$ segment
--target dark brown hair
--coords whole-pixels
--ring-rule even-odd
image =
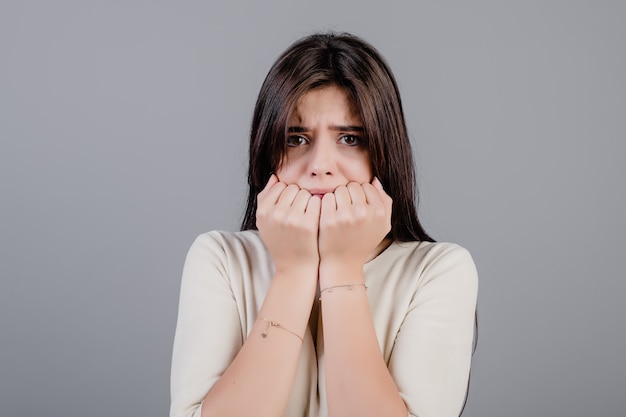
[[[359,111],[365,132],[364,137],[369,153],[373,175],[379,178],[385,190],[393,200],[390,238],[400,241],[434,241],[423,229],[418,219],[416,207],[416,187],[412,152],[396,81],[389,67],[376,49],[361,39],[353,35],[328,33],[311,35],[296,41],[280,56],[271,68],[261,88],[254,111],[250,135],[248,184],[249,190],[246,212],[241,226],[241,230],[256,229],[256,201],[258,193],[263,189],[272,173],[278,170],[286,151],[286,133],[289,117],[299,97],[311,90],[327,86],[338,86],[344,90]]]

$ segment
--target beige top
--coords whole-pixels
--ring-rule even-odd
[[[422,417],[437,417],[458,416],[465,399],[471,360],[478,280],[475,267],[469,252],[456,244],[421,242],[393,242],[387,249],[364,266],[368,297],[379,345],[390,372],[411,415]],[[192,245],[186,259],[182,279],[178,319],[174,343],[171,378],[171,417],[200,417],[202,399],[235,357],[253,326],[273,276],[273,263],[257,231],[238,232],[212,232],[200,235]],[[285,417],[327,417],[325,383],[324,363],[322,325],[317,328],[317,337],[313,338],[309,328],[304,336],[299,365]]]

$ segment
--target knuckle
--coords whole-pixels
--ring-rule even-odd
[[[354,210],[354,218],[357,220],[364,220],[368,218],[369,216],[369,210],[362,206],[357,206]]]
[[[300,195],[309,196],[310,198],[311,194],[308,190],[304,189],[299,189],[298,193],[296,194]]]

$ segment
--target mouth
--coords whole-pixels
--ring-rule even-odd
[[[329,193],[333,193],[334,190],[326,190],[314,189],[312,190],[308,190],[311,194],[311,195],[316,197],[323,198],[325,194]]]

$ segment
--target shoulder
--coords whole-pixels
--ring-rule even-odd
[[[457,243],[445,242],[412,241],[407,242],[395,241],[391,244],[406,252],[414,252],[415,254],[428,255],[432,256],[433,255],[446,253],[459,252],[457,253],[465,252],[469,254],[469,251]]]
[[[415,266],[419,266],[420,270],[432,267],[436,265],[440,267],[455,264],[462,264],[466,267],[474,268],[474,261],[469,251],[465,248],[455,243],[443,242],[426,242],[422,241],[406,242],[402,242],[394,241],[385,255],[387,262],[408,262]]]
[[[224,256],[234,256],[240,253],[244,253],[265,250],[264,245],[257,231],[248,230],[246,231],[233,232],[223,231],[212,231],[200,234],[192,244],[189,252],[194,253],[198,252],[208,254],[206,253],[220,254]]]
[[[425,242],[421,241],[409,242],[401,242],[395,241],[382,256],[380,262],[383,268],[389,268],[406,277],[410,276],[418,287],[422,287],[434,280],[442,281],[454,281],[472,287],[477,285],[477,273],[474,261],[469,251],[458,244],[446,242]]]
[[[225,273],[233,268],[238,269],[243,268],[247,265],[253,265],[256,263],[266,262],[267,255],[267,251],[257,231],[252,231],[247,231],[234,232],[220,231],[212,231],[200,234],[192,244],[188,252],[185,263],[186,267],[190,266],[216,269],[220,272]]]
[[[193,244],[216,244],[220,245],[241,244],[245,245],[248,244],[255,244],[262,243],[258,231],[252,230],[239,231],[235,232],[219,230],[214,230],[199,234]]]
[[[461,299],[475,302],[478,286],[478,275],[474,261],[469,251],[465,248],[455,243],[441,242],[434,243],[428,242],[422,242],[419,246],[418,251],[420,262],[419,288],[427,293],[452,296],[457,297],[456,302],[461,303]]]
[[[458,244],[447,242],[410,242],[414,244],[413,255],[420,259],[421,263],[427,266],[431,266],[435,264],[443,265],[462,264],[467,267],[474,267],[474,262],[469,250]],[[399,247],[405,245],[404,243],[398,243]]]

